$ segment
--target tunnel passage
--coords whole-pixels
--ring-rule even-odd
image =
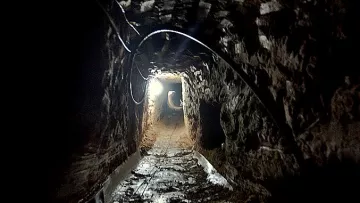
[[[225,139],[225,135],[221,126],[220,121],[220,117],[221,105],[218,103],[209,103],[201,100],[200,105],[200,112],[201,126],[201,130],[200,145],[205,149],[212,149],[221,147],[221,144],[224,143]]]
[[[168,74],[165,73],[157,75],[157,76],[149,80],[149,86],[148,91],[146,96],[148,101],[145,104],[145,109],[147,109],[145,117],[147,117],[146,123],[149,125],[164,119],[172,115],[178,115],[179,119],[183,117],[183,112],[182,108],[180,104],[182,99],[182,89],[181,80],[180,76],[176,75]]]
[[[214,202],[219,202],[231,199],[232,187],[222,175],[218,173],[208,160],[200,153],[195,149],[193,140],[190,138],[187,127],[185,124],[185,117],[182,105],[180,104],[182,99],[187,97],[182,88],[183,84],[183,78],[180,79],[181,83],[168,79],[160,74],[155,76],[150,82],[148,96],[152,102],[144,105],[152,104],[151,108],[158,107],[153,111],[149,112],[160,116],[149,125],[145,132],[140,148],[141,159],[138,165],[132,170],[132,174],[126,179],[122,181],[113,193],[110,202]],[[207,118],[213,118],[213,116],[206,113],[214,111],[214,107],[205,107],[203,115]],[[205,120],[206,124],[213,126],[216,121]],[[219,107],[215,107],[215,111],[219,114]],[[210,134],[212,141],[219,142],[213,139],[214,135]],[[147,116],[153,117],[151,114]],[[219,123],[219,115],[217,121]],[[214,129],[210,130],[207,134]]]
[[[293,4],[282,1],[258,1],[254,4],[249,1],[230,1],[205,3],[201,0],[198,6],[209,12],[200,19],[194,19],[197,15],[182,16],[190,7],[178,2],[173,7],[160,1],[148,1],[146,9],[139,1],[132,0],[125,8],[129,18],[143,36],[156,25],[162,24],[166,28],[172,25],[178,25],[189,32],[194,22],[201,28],[191,34],[199,39],[208,39],[206,43],[223,50],[238,64],[237,68],[246,71],[252,82],[265,92],[271,93],[273,99],[278,101],[279,115],[283,117],[291,130],[301,155],[306,159],[313,160],[313,165],[302,165],[288,153],[283,153],[283,148],[289,148],[275,132],[270,122],[262,112],[256,112],[249,107],[257,100],[236,78],[223,79],[224,69],[217,68],[211,69],[215,78],[202,82],[197,70],[189,73],[190,87],[192,98],[189,113],[194,133],[201,127],[203,144],[208,147],[218,147],[222,142],[215,132],[219,129],[217,115],[213,116],[217,110],[210,106],[197,109],[199,99],[215,100],[214,93],[221,88],[213,88],[205,92],[207,86],[214,87],[222,86],[218,82],[225,82],[229,121],[223,124],[227,139],[232,136],[232,142],[226,142],[224,149],[226,156],[224,173],[239,185],[250,182],[244,187],[254,195],[265,199],[269,194],[251,186],[263,184],[267,189],[279,185],[279,180],[286,175],[291,176],[308,168],[323,167],[329,159],[329,153],[335,153],[341,163],[346,156],[358,164],[359,156],[359,126],[358,101],[359,73],[351,64],[357,60],[356,54],[358,38],[355,30],[358,19],[357,4],[347,1],[339,5],[330,0],[319,5],[308,1]],[[89,44],[100,39],[107,39],[102,43],[102,48],[93,48],[99,56],[92,59],[102,58],[109,65],[103,66],[90,64],[78,68],[77,72],[85,71],[90,75],[100,76],[95,81],[74,77],[74,81],[80,81],[84,88],[89,90],[83,99],[92,102],[83,104],[75,99],[73,103],[80,104],[78,109],[71,116],[80,130],[68,135],[72,142],[83,137],[87,139],[85,152],[75,156],[73,164],[65,169],[68,175],[64,178],[62,191],[72,191],[72,193],[58,193],[61,200],[73,195],[84,197],[84,192],[97,190],[108,174],[136,150],[135,133],[127,126],[136,126],[135,106],[132,102],[129,94],[127,82],[128,65],[123,62],[127,55],[125,50],[115,39],[115,34],[110,25],[105,27],[93,26],[92,30],[102,30],[101,36],[90,36],[87,30]],[[157,68],[175,69],[179,67],[189,68],[193,66],[200,67],[196,60],[201,58],[200,51],[190,50],[194,55],[186,53],[179,55],[178,45],[187,41],[170,35],[158,35],[153,41],[152,50],[146,51],[153,66]],[[129,39],[131,46],[136,45],[135,34],[123,19],[115,18],[123,39]],[[114,0],[110,6],[104,6],[111,16],[122,16]],[[160,15],[165,7],[175,15],[168,15],[171,19],[164,19],[164,15]],[[289,184],[285,181],[283,186],[276,193],[280,195],[286,193],[283,188],[289,188]],[[171,43],[158,43],[163,38],[170,39]],[[92,21],[92,17],[88,24],[96,22],[103,24],[103,19]],[[84,18],[94,16],[94,12],[89,12]],[[134,93],[142,93],[141,88],[135,88]],[[134,80],[134,84],[143,84],[142,80]],[[232,125],[230,121],[239,121],[238,126]],[[276,181],[262,184],[273,177]],[[270,145],[257,147],[259,142]],[[331,172],[328,177],[329,181],[335,173]],[[257,42],[249,43],[249,37]],[[79,184],[73,184],[68,180],[74,180]],[[250,44],[255,44],[255,47],[245,47]],[[99,91],[90,91],[95,86]],[[253,140],[247,138],[256,134]],[[109,49],[109,53],[99,53]],[[69,149],[69,154],[77,151]],[[193,15],[198,10],[192,9]],[[281,27],[285,32],[278,32]],[[87,161],[79,162],[84,157]],[[80,174],[74,172],[85,170]],[[250,147],[243,149],[244,144]],[[311,181],[303,185],[311,185]],[[239,30],[245,33],[233,32]],[[275,2],[279,5],[271,6]],[[93,177],[89,181],[86,177]],[[170,53],[165,55],[164,50]],[[185,43],[183,47],[190,46]]]
[[[184,121],[184,112],[181,103],[183,95],[182,94],[182,80],[180,74],[164,73],[155,75],[149,82],[149,88],[146,96],[147,98],[144,105],[143,128],[144,129],[140,147],[142,151],[147,151],[153,147],[157,141],[159,143],[170,135],[176,137],[175,145],[178,145],[185,148],[191,148],[193,144],[192,140],[188,134],[186,128]]]

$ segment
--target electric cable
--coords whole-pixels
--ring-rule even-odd
[[[115,0],[122,12],[125,20],[130,27],[140,36],[140,34],[136,28],[129,22],[126,16],[126,15],[125,11],[120,3],[121,2],[119,2],[116,0]]]
[[[130,53],[132,52],[126,45],[122,38],[121,37],[117,28],[114,22],[110,15],[98,0],[96,0],[97,3],[102,10],[105,14],[118,39],[125,49],[127,51]],[[133,68],[133,60],[131,64],[130,77],[129,85],[130,87],[130,94],[132,99],[135,104],[139,105],[144,101],[146,94],[148,84],[146,84],[143,97],[139,100],[141,101],[136,101],[133,94],[132,80]],[[116,1],[122,11],[123,14],[126,21],[129,25],[131,27],[132,27],[137,34],[140,35],[140,33],[130,24],[125,15],[125,11],[119,2]],[[147,81],[150,76],[149,75],[146,79],[141,72],[137,66],[137,69],[142,78],[146,81]],[[135,54],[134,57],[135,59]]]
[[[125,43],[121,37],[117,28],[114,21],[111,17],[110,15],[98,0],[96,0],[97,3],[103,11],[107,17],[108,20],[110,24],[114,30],[115,33],[117,37],[123,46],[124,46],[125,50],[129,52],[130,54],[131,52],[131,50],[127,47]]]
[[[132,61],[132,65],[130,69],[131,69],[130,72],[130,79],[129,83],[130,93],[131,98],[136,105],[140,105],[145,100],[146,94],[148,88],[149,82],[146,82],[145,88],[144,91],[142,98],[138,101],[135,100],[133,93],[132,75],[133,73],[133,63]],[[149,77],[152,77],[150,74]]]
[[[185,37],[199,44],[218,56],[228,64],[229,64],[232,69],[239,74],[240,78],[248,85],[258,99],[269,115],[274,121],[277,126],[280,127],[280,123],[282,123],[278,118],[274,116],[276,112],[271,112],[271,110],[265,105],[266,101],[271,101],[263,98],[259,92],[254,84],[250,82],[250,80],[245,72],[240,69],[233,68],[233,63],[229,62],[231,60],[225,60],[224,56],[222,56],[216,52],[204,43],[189,35],[179,31],[168,29],[157,30],[152,32],[143,38],[138,45],[136,51],[142,46],[142,44],[152,36],[161,33],[174,33]],[[106,15],[109,21],[115,32],[117,37],[126,50],[130,53],[132,52],[126,45],[122,39],[116,26],[110,15],[100,3],[98,0],[96,1]],[[146,95],[147,85],[146,85],[143,97],[138,101],[136,101],[133,95],[132,89],[132,82],[130,77],[130,92],[131,96],[134,103],[138,105],[144,101]],[[138,32],[128,21],[125,15],[125,11],[119,2],[116,1],[122,11],[127,22],[135,30],[138,34]],[[132,72],[135,55],[133,55],[131,63],[131,71],[130,76],[132,76]],[[138,72],[143,76],[138,68],[137,67]]]
[[[149,76],[147,77],[144,76],[141,72],[136,62],[135,61],[135,65],[140,75],[143,79],[143,80],[147,81],[149,78]]]

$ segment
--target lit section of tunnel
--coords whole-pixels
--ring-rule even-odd
[[[208,150],[221,149],[225,141],[225,136],[220,123],[220,106],[219,101],[211,102],[194,100],[194,93],[189,90],[195,87],[190,82],[194,77],[205,83],[205,77],[212,77],[212,72],[207,63],[213,63],[213,57],[223,61],[224,65],[231,69],[230,65],[213,50],[203,43],[189,35],[175,30],[165,29],[152,32],[141,40],[131,61],[130,89],[133,101],[138,105],[144,105],[142,127],[142,137],[140,143],[140,150],[143,157],[130,176],[117,186],[111,197],[110,201],[120,202],[135,201],[149,201],[160,202],[183,201],[187,202],[198,201],[225,201],[236,198],[228,193],[234,189],[224,177],[220,175],[204,156],[199,153],[200,149]],[[131,81],[136,76],[145,80],[144,92],[140,98],[135,97],[136,84]],[[193,118],[188,117],[194,113],[200,115],[201,123],[195,123]],[[194,110],[193,101],[197,104],[197,112],[189,112]],[[202,56],[194,56],[193,52],[202,54]],[[199,190],[204,192],[199,195]],[[203,74],[204,70],[208,74]]]
[[[333,16],[342,15],[344,10],[333,15],[331,10],[314,4],[315,8],[307,13],[308,3],[290,5],[278,1],[250,3],[246,1],[212,2],[144,1],[133,1],[98,2],[107,25],[93,26],[100,30],[101,47],[96,47],[105,65],[91,66],[88,71],[90,84],[98,87],[97,91],[88,90],[84,97],[84,103],[75,114],[72,125],[77,127],[74,131],[79,138],[78,148],[74,148],[69,166],[56,194],[58,198],[64,200],[81,198],[95,202],[191,201],[262,202],[306,202],[314,200],[311,195],[331,200],[332,196],[351,197],[356,194],[347,182],[358,182],[358,139],[358,75],[349,69],[353,51],[347,47],[354,39],[348,31],[349,40],[341,33],[342,23],[332,28]],[[328,71],[333,65],[337,71]],[[355,7],[346,3],[347,8]],[[215,174],[219,179],[210,177]],[[324,14],[317,18],[317,13]]]
[[[273,174],[290,174],[297,170],[304,163],[304,156],[294,136],[294,128],[289,126],[287,114],[274,99],[273,92],[261,88],[263,81],[259,81],[260,74],[251,75],[251,65],[244,63],[250,67],[244,68],[244,64],[237,62],[226,53],[227,49],[220,49],[212,47],[181,31],[170,29],[161,29],[154,31],[142,38],[133,51],[126,47],[127,51],[132,53],[131,73],[149,81],[142,84],[144,93],[137,98],[132,96],[133,102],[140,106],[145,100],[142,124],[142,137],[140,143],[140,149],[145,158],[140,163],[138,168],[133,170],[132,175],[115,191],[111,201],[153,201],[157,202],[182,201],[196,201],[200,202],[209,201],[237,201],[238,192],[247,193],[241,189],[241,184],[247,184],[246,180],[238,180],[238,173],[251,173],[256,180],[256,174],[260,174],[260,182],[265,180]],[[221,189],[206,178],[200,175],[202,171],[217,173],[211,164],[206,160],[204,156],[226,177],[219,176],[222,181],[214,181],[221,184]],[[172,97],[173,92],[181,92],[174,86],[179,86],[180,82],[174,82],[172,77],[181,82],[182,91],[182,105],[174,108]],[[258,190],[261,198],[268,196],[267,189],[273,190],[273,187],[265,184]],[[205,163],[195,175],[183,168],[190,168],[199,169],[197,163]],[[292,166],[284,171],[280,168],[274,166],[269,162]],[[228,181],[238,188],[232,195],[228,193],[232,188]],[[130,86],[131,95],[140,89]],[[123,46],[126,46],[119,35],[117,35]],[[267,54],[279,53],[275,49]],[[196,196],[197,190],[204,192]],[[272,161],[268,162],[267,157],[271,157]],[[268,44],[263,48],[270,49]],[[238,47],[237,52],[244,48]],[[243,53],[246,59],[248,53]],[[196,187],[200,185],[206,188]],[[150,182],[154,179],[155,183]]]
[[[233,195],[229,195],[233,188],[228,182],[209,162],[199,151],[203,149],[207,150],[220,149],[224,146],[225,136],[220,123],[220,108],[219,101],[211,102],[196,100],[195,92],[190,91],[195,87],[191,82],[196,78],[202,82],[206,82],[204,77],[212,77],[212,72],[209,67],[208,63],[214,64],[214,59],[223,61],[224,65],[231,69],[230,65],[226,62],[213,50],[203,43],[191,36],[179,31],[168,29],[155,31],[144,37],[136,47],[135,54],[130,54],[130,94],[134,103],[139,106],[143,106],[143,111],[139,144],[141,160],[137,157],[131,158],[129,162],[139,163],[125,166],[121,165],[116,173],[127,173],[131,168],[131,176],[121,175],[122,179],[117,178],[118,186],[114,182],[111,187],[105,188],[104,202],[139,202],[149,201],[158,202],[181,201],[189,202],[196,201],[225,201],[237,198]],[[120,35],[117,36],[122,45],[126,47]],[[129,53],[135,52],[125,48]],[[133,82],[139,80],[144,82],[140,83]],[[192,54],[200,52],[200,56]],[[108,16],[110,24],[112,19]],[[198,193],[199,189],[204,193]],[[196,118],[194,114],[201,117]]]
[[[190,137],[189,122],[187,115],[183,112],[187,105],[182,101],[189,101],[189,95],[183,90],[189,88],[184,78],[186,73],[174,73],[151,70],[155,72],[148,81],[146,94],[144,99],[143,132],[142,139],[140,143],[140,151],[142,158],[127,178],[121,181],[112,194],[110,202],[164,202],[179,201],[183,202],[204,201],[224,201],[230,198],[229,193],[233,188],[222,175],[221,176],[205,157],[195,150],[195,138]],[[211,133],[214,137],[206,142],[220,142],[216,139],[217,131]],[[219,128],[220,119],[215,123],[209,123]],[[221,117],[218,110],[218,118]],[[205,112],[203,116],[209,116]],[[203,191],[203,193],[198,193],[198,191]]]

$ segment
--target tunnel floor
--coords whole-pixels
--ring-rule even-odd
[[[159,203],[172,202],[236,202],[230,200],[232,189],[225,179],[219,174],[203,156],[189,147],[188,142],[183,140],[187,137],[185,127],[182,120],[177,116],[166,116],[162,121],[155,124],[148,130],[148,133],[157,133],[156,140],[151,149],[146,152],[135,170],[134,169],[127,179],[120,183],[112,196],[112,202],[155,202]]]

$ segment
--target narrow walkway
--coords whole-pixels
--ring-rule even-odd
[[[190,149],[184,147],[184,143],[178,139],[184,136],[184,127],[178,119],[173,123],[171,119],[166,121],[166,126],[161,128],[154,126],[158,132],[153,148],[148,151],[140,162],[138,166],[126,180],[121,183],[113,194],[112,198],[112,202],[154,202],[158,203],[175,202],[227,202],[231,192],[231,187],[221,175],[217,173],[207,161],[198,153]]]

